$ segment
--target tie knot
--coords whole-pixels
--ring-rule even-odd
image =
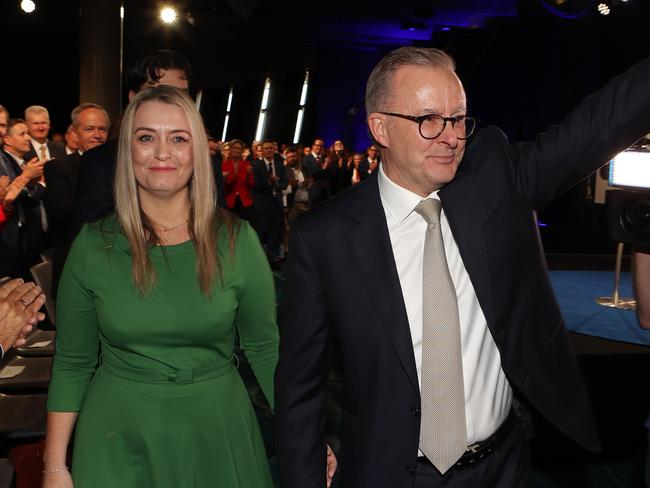
[[[415,207],[415,211],[422,216],[429,225],[434,224],[439,224],[440,220],[441,206],[440,200],[431,198],[426,198],[428,199],[423,200]]]

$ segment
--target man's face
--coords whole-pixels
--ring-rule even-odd
[[[79,149],[84,152],[92,148],[105,143],[108,136],[108,121],[106,116],[103,111],[93,108],[88,108],[80,113],[78,119],[78,125],[73,128],[77,136]]]
[[[26,114],[26,123],[29,131],[29,135],[38,142],[42,144],[46,142],[50,127],[50,122],[48,114],[44,112],[36,113],[30,113],[32,112]]]
[[[142,90],[149,87],[153,87],[161,85],[166,85],[175,87],[184,90],[189,90],[189,85],[185,71],[174,69],[170,70],[162,69],[157,73],[161,76],[157,81],[150,80],[142,84],[138,90]],[[130,90],[129,95],[129,102],[136,93]]]
[[[262,154],[265,159],[269,160],[273,160],[275,149],[273,143],[266,143],[262,144]]]
[[[0,147],[2,143],[2,140],[7,131],[7,128],[8,116],[7,112],[1,111],[0,112]]]
[[[8,130],[4,138],[4,144],[6,149],[21,158],[30,150],[31,146],[30,141],[30,137],[27,125],[22,123],[18,123]]]
[[[289,151],[285,152],[287,166],[288,166],[292,167],[297,165],[298,161],[298,156],[297,152],[293,151]]]
[[[377,156],[377,148],[373,145],[374,146],[370,146],[367,150],[368,157],[371,159],[375,159]]]
[[[212,139],[209,139],[208,142],[209,151],[211,156],[215,156],[219,151],[219,147],[218,142]]]
[[[74,151],[79,150],[79,143],[78,138],[73,126],[71,125],[68,129],[65,135],[65,143],[68,148]]]
[[[311,152],[317,155],[319,155],[322,151],[324,147],[324,141],[320,139],[314,141],[313,146],[312,144]]]
[[[465,149],[465,140],[458,139],[449,122],[441,135],[432,140],[423,139],[419,133],[417,123],[397,117],[374,113],[369,116],[370,128],[376,140],[386,148],[381,152],[386,173],[395,183],[423,197],[438,189],[453,180]],[[446,69],[414,66],[403,66],[394,73],[390,85],[391,95],[382,111],[418,116],[426,114],[436,114],[446,117],[466,115],[466,96],[460,80],[452,71]]]

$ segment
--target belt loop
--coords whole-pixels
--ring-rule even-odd
[[[168,381],[173,382],[177,384],[189,384],[193,383],[193,368],[185,368],[180,370],[175,371],[168,374]]]

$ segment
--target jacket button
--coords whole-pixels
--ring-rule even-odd
[[[414,407],[411,407],[410,412],[413,416],[418,417],[420,416],[420,409],[416,407],[412,406]]]
[[[406,470],[409,475],[413,475],[414,473],[415,472],[413,467],[411,466],[406,466]]]

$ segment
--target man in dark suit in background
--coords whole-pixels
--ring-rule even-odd
[[[84,223],[100,220],[114,212],[114,202],[113,189],[118,143],[117,139],[113,139],[108,142],[87,152],[82,156],[78,177],[74,208],[75,212],[71,231],[75,234],[80,230]],[[162,84],[174,86],[181,89],[188,90],[191,76],[191,67],[188,61],[179,53],[167,50],[152,50],[144,53],[138,57],[126,75],[129,101],[139,91],[145,88]]]
[[[35,105],[28,107],[25,111],[25,122],[28,128],[31,139],[31,148],[25,156],[26,161],[36,157],[41,160],[61,159],[66,156],[65,145],[48,139],[49,132],[51,127],[50,124],[49,111],[44,107]]]
[[[271,263],[277,262],[280,257],[280,248],[283,224],[282,190],[287,189],[288,181],[286,169],[283,163],[283,159],[276,153],[273,141],[266,140],[262,142],[262,158],[252,162],[254,181],[253,208],[253,225],[265,249]]]
[[[360,180],[362,181],[369,177],[377,168],[380,161],[377,147],[373,144],[367,148],[364,158],[359,165],[358,171]]]
[[[599,167],[650,129],[650,59],[642,62],[586,100],[560,124],[539,135],[534,143],[512,144],[495,126],[480,130],[467,142],[476,124],[467,114],[465,93],[451,59],[440,50],[406,47],[389,53],[372,71],[366,89],[367,120],[372,136],[382,148],[382,165],[370,178],[298,220],[292,230],[285,297],[280,308],[280,358],[276,374],[277,452],[282,488],[323,487],[325,441],[323,422],[329,344],[335,340],[341,349],[344,389],[341,479],[343,487],[520,487],[529,482],[530,462],[527,441],[512,406],[516,391],[564,433],[589,450],[601,448],[585,385],[549,281],[533,212]]]
[[[302,165],[303,169],[311,182],[309,189],[310,206],[314,206],[327,200],[330,196],[329,187],[330,172],[328,170],[328,162],[326,159],[324,143],[323,139],[316,138],[313,142],[310,153],[303,158]]]
[[[40,261],[39,255],[43,251],[44,239],[44,223],[41,201],[45,188],[43,173],[46,162],[35,157],[28,161],[24,159],[30,148],[30,139],[27,126],[22,119],[10,119],[7,124],[7,130],[3,137],[2,157],[0,159],[0,176],[7,176],[11,181],[4,200],[5,211],[10,215],[0,234],[0,277],[11,276],[29,278],[29,268]]]
[[[105,110],[99,105],[92,103],[85,103],[74,108],[71,114],[72,129],[75,134],[78,147],[77,151],[61,159],[55,159],[47,163],[45,167],[45,177],[47,186],[43,199],[48,217],[50,243],[54,248],[52,279],[52,294],[55,298],[59,279],[72,241],[75,236],[70,234],[71,217],[74,212],[74,200],[81,155],[87,151],[106,142],[109,128],[109,117]]]

